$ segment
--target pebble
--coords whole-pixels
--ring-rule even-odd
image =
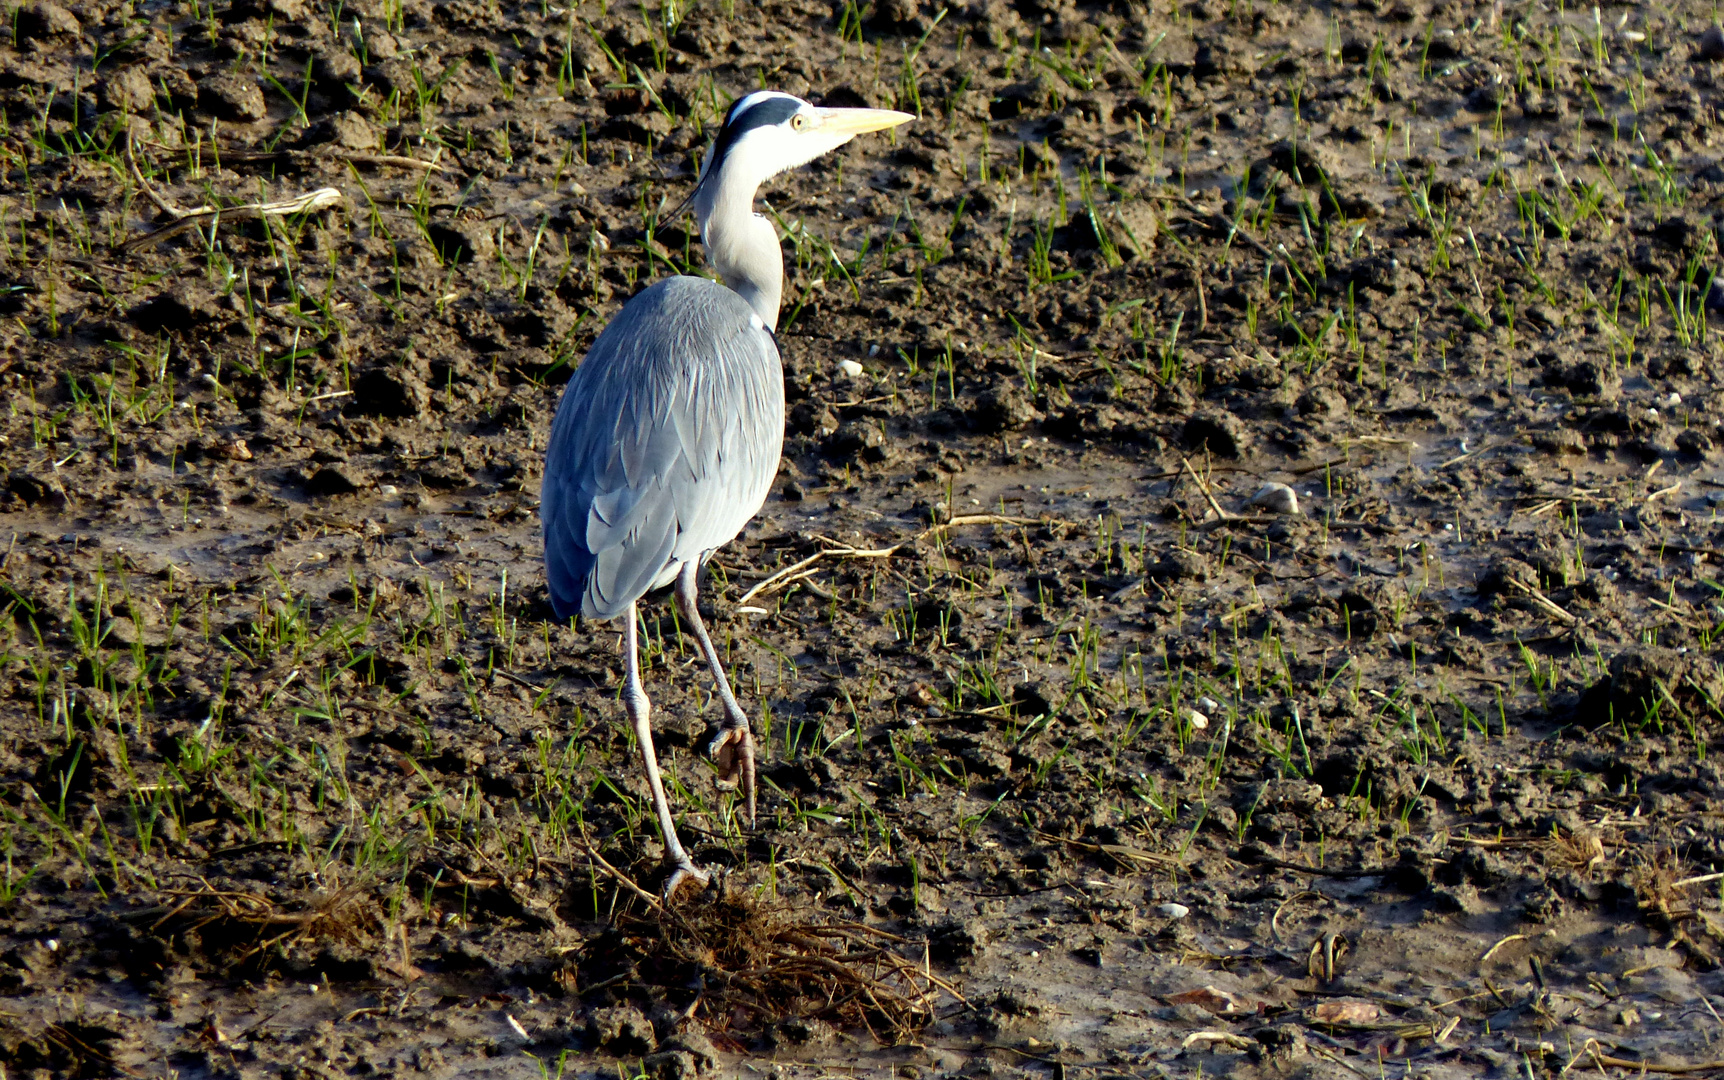
[[[1289,485],[1275,482],[1265,482],[1248,501],[1248,505],[1262,507],[1275,514],[1288,515],[1296,515],[1300,513],[1297,494]]]
[[[1715,25],[1708,28],[1699,35],[1698,42],[1698,50],[1701,57],[1708,60],[1719,60],[1724,59],[1724,30]]]
[[[1190,910],[1187,906],[1174,902],[1160,904],[1156,909],[1158,913],[1164,917],[1175,920],[1183,919],[1189,915]]]
[[[1189,723],[1194,730],[1205,730],[1209,724],[1209,719],[1204,713],[1194,710],[1190,710],[1188,717]]]
[[[855,378],[860,377],[863,373],[864,369],[861,364],[853,360],[846,359],[840,361],[838,366],[841,373],[850,378]]]

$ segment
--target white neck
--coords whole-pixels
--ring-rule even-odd
[[[704,185],[692,204],[710,264],[727,286],[746,300],[770,330],[776,328],[783,286],[782,257],[775,229],[769,221],[753,213],[752,203],[760,179],[743,175],[739,169],[726,169],[710,183]]]

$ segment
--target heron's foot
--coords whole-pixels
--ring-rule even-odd
[[[661,894],[662,901],[667,905],[674,901],[679,891],[686,886],[692,886],[694,892],[698,893],[706,888],[710,882],[710,875],[696,868],[691,860],[677,864],[663,887]]]
[[[734,784],[746,792],[748,821],[751,826],[755,823],[756,795],[756,772],[754,742],[746,717],[739,721],[727,722],[708,746],[708,752],[718,767],[718,779],[721,783]]]

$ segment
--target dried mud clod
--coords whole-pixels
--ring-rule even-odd
[[[1716,662],[1707,656],[1684,654],[1671,649],[1640,647],[1620,652],[1609,661],[1607,674],[1584,692],[1575,707],[1575,720],[1590,727],[1620,725],[1624,730],[1640,731],[1649,726],[1671,725],[1710,729],[1724,717],[1724,675]]]

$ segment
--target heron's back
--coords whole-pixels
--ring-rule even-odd
[[[647,591],[672,581],[679,568],[734,538],[762,506],[780,462],[784,421],[782,368],[773,338],[746,302],[731,290],[707,279],[681,276],[660,281],[632,299],[602,332],[564,390],[548,445],[541,500],[548,584],[557,616],[614,617]]]

